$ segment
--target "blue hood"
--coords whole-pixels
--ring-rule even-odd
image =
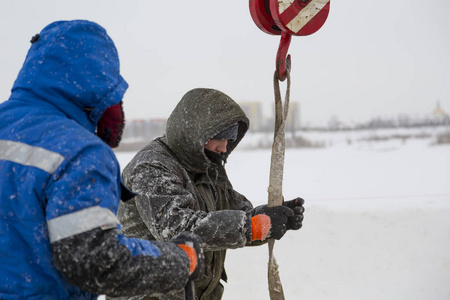
[[[92,132],[95,132],[97,122],[107,108],[120,102],[128,86],[120,74],[120,67],[118,55],[115,45],[104,29],[96,23],[82,20],[54,22],[43,29],[37,42],[34,42],[29,50],[23,66],[14,84],[10,99],[31,99],[36,102],[36,96],[41,100],[54,106],[70,118],[74,120]],[[88,114],[84,110],[88,108],[92,111]]]

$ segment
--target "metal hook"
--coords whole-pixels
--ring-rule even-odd
[[[284,81],[287,77],[286,70],[287,68],[290,72],[291,64],[291,59],[290,55],[287,54],[290,44],[291,40],[291,35],[288,33],[282,30],[280,42],[277,54],[276,61],[276,70],[277,76],[280,81]]]

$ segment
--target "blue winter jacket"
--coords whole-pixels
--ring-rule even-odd
[[[117,233],[119,226],[115,216],[121,195],[120,168],[112,150],[95,135],[96,125],[105,109],[120,102],[128,86],[119,73],[119,60],[115,46],[103,28],[92,22],[78,20],[55,22],[43,29],[37,42],[33,43],[13,87],[10,99],[0,104],[0,299],[95,299],[98,293],[116,295],[129,295],[150,292],[162,292],[183,287],[188,278],[189,260],[180,248],[171,243],[152,243],[148,241],[127,238]]]

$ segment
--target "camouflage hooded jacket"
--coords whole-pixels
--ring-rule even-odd
[[[174,235],[183,231],[190,231],[196,233],[203,239],[206,261],[205,277],[196,281],[196,294],[199,299],[221,299],[223,288],[220,279],[226,280],[224,265],[226,249],[240,248],[251,243],[251,222],[246,213],[252,209],[252,205],[244,196],[233,190],[223,166],[211,162],[204,153],[204,146],[211,137],[234,124],[239,123],[237,140],[228,142],[226,157],[230,154],[244,136],[249,126],[249,121],[239,106],[228,96],[216,90],[206,89],[194,89],[185,95],[169,117],[165,136],[154,140],[140,151],[125,168],[123,174],[124,184],[138,194],[132,201],[120,204],[118,217],[123,225],[122,233],[129,236],[164,241],[170,240]],[[176,295],[168,295],[166,299],[182,299],[183,293]]]

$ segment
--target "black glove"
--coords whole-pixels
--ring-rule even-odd
[[[251,219],[252,221],[252,240],[260,240],[262,241],[270,237],[278,240],[281,239],[288,229],[287,224],[290,217],[294,216],[293,210],[286,206],[267,207],[269,206],[264,205],[256,208],[251,212],[253,216]]]
[[[202,277],[203,275],[205,263],[204,258],[203,252],[201,246],[201,241],[199,237],[195,234],[187,232],[184,232],[174,237],[171,241],[172,242],[178,245],[181,249],[185,251],[190,260],[190,275],[189,279],[194,280]]]
[[[286,225],[287,229],[290,230],[297,230],[301,228],[302,226],[302,222],[304,217],[303,214],[305,210],[303,206],[303,205],[305,201],[301,198],[298,197],[293,200],[287,201],[288,202],[283,202],[283,206],[289,207],[293,210],[294,214],[293,216],[288,217],[288,221]]]

